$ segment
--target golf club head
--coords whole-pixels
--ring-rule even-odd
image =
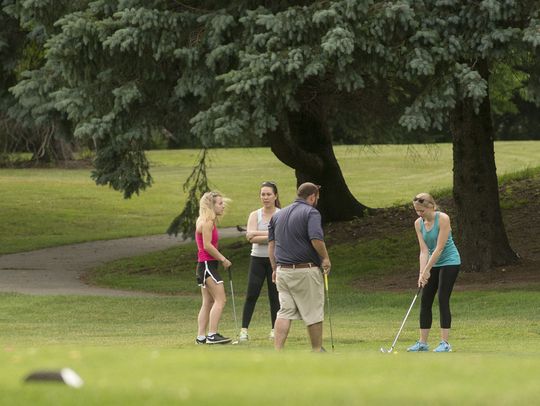
[[[389,353],[391,352],[391,348],[390,350],[387,350],[381,347],[380,350],[381,353]]]
[[[239,343],[239,341],[238,340],[234,340],[234,342],[233,340],[231,344],[234,345],[238,345]]]

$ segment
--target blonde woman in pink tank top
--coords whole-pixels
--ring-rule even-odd
[[[229,268],[232,264],[218,249],[218,243],[219,237],[217,227],[218,218],[223,215],[228,199],[217,192],[207,192],[201,198],[199,208],[199,217],[197,217],[195,239],[198,247],[197,282],[201,286],[202,304],[198,316],[198,332],[196,340],[196,344],[226,344],[232,340],[218,333],[218,326],[221,315],[226,302],[226,297],[222,279],[218,271],[218,265],[220,261],[225,269]]]

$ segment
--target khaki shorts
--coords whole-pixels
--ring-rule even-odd
[[[306,326],[322,322],[324,318],[324,283],[322,274],[320,268],[315,266],[308,268],[283,269],[278,266],[276,274],[276,285],[279,293],[280,309],[277,314],[277,318],[292,320],[303,320]]]

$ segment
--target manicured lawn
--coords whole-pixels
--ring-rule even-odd
[[[129,200],[124,200],[121,194],[106,187],[97,187],[90,178],[90,170],[30,169],[0,169],[0,188],[2,195],[0,202],[0,254],[85,241],[164,233],[170,222],[182,209],[185,197],[181,187],[196,159],[197,151],[191,150],[174,151],[152,151],[148,154],[153,164],[154,186]],[[366,148],[355,146],[337,146],[336,153],[349,187],[358,200],[372,207],[382,207],[409,200],[410,196],[422,190],[430,191],[451,187],[452,178],[451,145],[442,144],[434,147],[418,146],[377,146]],[[295,185],[294,171],[284,165],[266,148],[247,149],[221,149],[213,152],[209,175],[213,188],[219,189],[234,200],[222,226],[245,224],[247,216],[258,204],[258,186],[264,180],[275,180],[279,185],[282,202],[287,203],[293,200]],[[497,173],[502,174],[538,165],[540,142],[496,142]]]
[[[380,354],[379,347],[389,348],[416,290],[414,286],[402,286],[402,292],[381,292],[376,280],[391,272],[416,273],[417,245],[413,232],[402,235],[336,245],[329,249],[334,266],[330,279],[331,314],[336,352],[324,354],[311,354],[305,329],[300,322],[294,322],[284,353],[276,354],[266,337],[270,326],[265,287],[262,292],[250,329],[249,345],[214,347],[193,345],[197,312],[200,300],[193,276],[193,243],[159,253],[117,261],[98,268],[92,274],[92,281],[106,286],[166,293],[165,297],[137,299],[105,299],[97,305],[94,298],[79,298],[73,312],[80,315],[78,321],[93,326],[79,335],[70,327],[71,338],[46,335],[39,340],[20,332],[14,332],[16,339],[22,341],[24,348],[37,346],[60,353],[59,357],[88,375],[89,380],[96,379],[100,392],[109,394],[111,403],[133,399],[135,404],[161,404],[179,402],[239,404],[392,404],[479,404],[500,405],[535,402],[540,393],[535,377],[540,371],[540,350],[537,345],[540,334],[540,317],[537,311],[539,286],[531,285],[527,290],[455,291],[452,298],[453,324],[451,340],[455,352],[448,354],[411,354],[404,350],[417,339],[418,301],[398,342],[396,354]],[[241,315],[247,281],[249,245],[238,239],[223,242],[223,250],[232,261],[237,314]],[[91,368],[79,359],[99,359],[110,355],[115,372],[107,382],[98,380],[103,373],[98,367]],[[226,335],[235,336],[232,301],[228,300],[219,330]],[[69,297],[48,300],[60,320],[69,320],[75,316],[62,315],[73,301]],[[366,276],[375,280],[370,291],[355,289],[355,281]],[[209,372],[215,374],[219,382],[201,391],[200,383]],[[437,304],[434,308],[434,328],[430,342],[433,348],[438,342]],[[331,349],[329,323],[325,322],[325,347]],[[85,389],[94,392],[87,397],[98,402],[103,399],[92,389]],[[42,316],[34,314],[28,317],[30,325]],[[69,357],[74,352],[78,358],[75,364]],[[23,299],[12,296],[9,300],[13,303]],[[229,281],[225,273],[226,289],[229,295]],[[132,391],[139,394],[138,399],[131,398]],[[25,317],[21,316],[23,330]]]
[[[331,351],[328,319],[325,323],[325,354],[311,354],[303,323],[294,321],[285,352],[275,353],[267,337],[271,325],[264,287],[249,330],[251,339],[248,345],[196,346],[194,342],[200,294],[194,280],[195,247],[190,243],[162,252],[108,263],[89,274],[92,283],[118,288],[156,292],[156,297],[35,296],[0,293],[0,405],[159,405],[182,404],[264,405],[425,404],[448,405],[480,405],[537,404],[540,392],[537,381],[540,370],[540,316],[537,310],[540,286],[532,284],[525,290],[510,289],[454,292],[452,299],[453,327],[450,341],[455,352],[447,354],[409,354],[404,350],[417,339],[418,302],[398,342],[396,354],[380,354],[379,347],[389,348],[416,290],[414,283],[418,248],[412,228],[409,232],[330,246],[333,268],[330,285],[335,352]],[[69,241],[121,235],[129,228],[133,234],[150,233],[159,221],[164,228],[179,196],[167,200],[167,193],[152,194],[155,190],[127,202],[107,189],[92,187],[85,171],[4,171],[0,171],[0,182],[11,185],[1,206],[13,211],[2,211],[2,242],[12,250],[58,244]],[[371,206],[381,206],[408,199],[415,191],[447,188],[444,177],[451,178],[450,169],[403,157],[403,168],[380,169],[379,187],[367,177],[349,182],[354,194],[380,200]],[[214,169],[234,200],[227,226],[239,222],[257,203],[257,184],[268,177],[285,185],[284,201],[292,199],[294,179],[283,171],[283,177],[261,174],[259,169],[248,175],[247,156],[254,153],[265,168],[272,165],[268,151],[233,150],[230,156],[216,154]],[[247,281],[249,246],[244,239],[222,240],[221,247],[233,263],[236,310],[240,319]],[[80,390],[54,383],[26,384],[22,381],[31,370],[73,368],[86,382]],[[365,150],[337,149],[347,177],[383,161]],[[155,179],[168,179],[170,188],[178,177],[175,150],[155,153]],[[402,286],[399,292],[382,292],[377,281],[392,272],[411,273],[412,286]],[[510,169],[534,165],[521,160],[524,144],[502,143]],[[234,337],[237,332],[229,298],[220,325],[220,333]],[[381,147],[387,157],[405,152],[404,147]],[[360,278],[374,281],[372,286],[359,291],[356,287]],[[144,212],[160,205],[163,210],[148,218]],[[526,204],[512,200],[511,195],[505,197],[507,206]],[[439,338],[435,327],[430,342],[433,349]],[[115,223],[129,212],[133,218]],[[143,202],[130,213],[127,206]],[[229,280],[225,272],[226,291],[230,294]],[[532,152],[540,143],[526,144]],[[438,325],[436,303],[434,327]],[[281,174],[278,164],[272,173]]]
[[[456,292],[454,298],[454,327],[451,341],[456,352],[445,354],[410,354],[403,350],[416,339],[417,308],[398,342],[398,354],[379,354],[380,346],[389,347],[414,293],[334,292],[332,318],[336,352],[324,354],[310,354],[304,327],[298,322],[294,322],[286,351],[275,354],[266,336],[268,332],[267,302],[263,300],[259,303],[250,331],[252,339],[249,345],[197,346],[193,343],[199,299],[196,295],[149,298],[48,297],[1,294],[0,299],[0,365],[0,404],[57,404],[61,405],[146,404],[270,404],[444,404],[535,404],[540,393],[537,381],[540,362],[540,351],[537,344],[540,333],[540,319],[536,311],[538,292],[502,291],[474,292]],[[24,376],[35,369],[55,369],[69,366],[85,379],[85,386],[78,390],[55,384],[23,384]],[[230,301],[219,328],[224,334],[235,335]],[[327,324],[324,344],[330,348]],[[238,307],[242,302],[242,295],[238,295]],[[212,385],[204,384],[212,376]]]

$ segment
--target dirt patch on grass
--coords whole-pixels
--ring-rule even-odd
[[[540,244],[538,236],[540,232],[540,175],[530,179],[510,181],[501,186],[500,191],[503,218],[511,246],[520,257],[519,262],[514,265],[495,268],[485,273],[461,273],[456,284],[456,290],[474,290],[527,288],[540,289]],[[373,215],[349,222],[343,222],[326,225],[326,233],[328,245],[354,240],[361,241],[377,238],[398,237],[408,232],[414,233],[413,224],[417,216],[411,206],[404,206],[378,210]],[[402,269],[389,270],[383,274],[359,276],[353,284],[357,289],[373,291],[410,290],[411,286],[415,286],[418,273],[417,269]],[[443,210],[453,216],[455,209],[452,199],[447,197],[437,200]]]

